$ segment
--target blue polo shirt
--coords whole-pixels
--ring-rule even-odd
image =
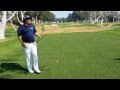
[[[35,40],[34,36],[36,31],[35,27],[33,26],[35,25],[30,24],[32,25],[27,26],[23,24],[24,25],[20,25],[18,29],[17,34],[18,36],[22,36],[23,43],[24,42],[34,42]]]

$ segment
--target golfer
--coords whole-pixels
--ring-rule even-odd
[[[34,35],[38,36],[36,37],[41,37],[36,30],[34,26],[33,24],[32,26],[32,17],[28,16],[26,16],[23,18],[23,22],[24,24],[19,26],[17,33],[18,39],[24,49],[26,58],[27,66],[27,70],[28,68],[29,73],[34,73],[35,72],[39,74],[41,71],[39,69],[38,63],[37,48]],[[33,62],[32,64],[32,60],[33,58]]]

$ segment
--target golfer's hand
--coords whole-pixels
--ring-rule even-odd
[[[26,48],[24,43],[21,43],[22,47]]]

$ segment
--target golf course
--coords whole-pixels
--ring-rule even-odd
[[[23,48],[19,42],[17,38],[17,32],[12,28],[6,28],[5,33],[6,40],[0,40],[0,79],[120,79],[120,22],[116,23],[118,24],[114,24],[110,27],[104,26],[102,27],[94,25],[86,24],[75,24],[67,23],[59,24],[55,26],[49,25],[45,25],[46,30],[43,34],[42,38],[40,40],[37,44],[39,61],[39,65],[40,69],[42,72],[39,74],[30,74],[27,70],[26,66],[26,62]],[[41,30],[39,26],[36,26],[37,30]],[[38,39],[36,36],[36,40]]]

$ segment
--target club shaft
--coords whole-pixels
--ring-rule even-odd
[[[42,27],[41,36],[42,36],[44,30],[43,26],[45,25],[42,25]],[[41,37],[40,36],[37,41],[38,44],[38,40],[39,41]]]

